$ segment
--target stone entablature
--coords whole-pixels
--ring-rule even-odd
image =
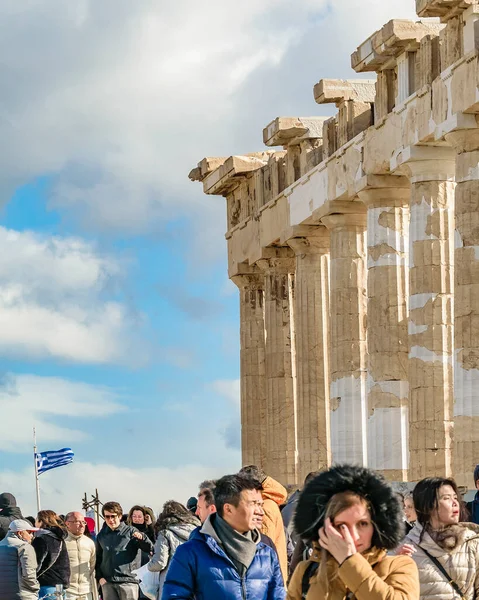
[[[189,177],[202,181],[205,193],[225,196],[227,204],[229,276],[234,278],[258,268],[266,274],[270,312],[263,330],[272,366],[266,365],[264,377],[270,388],[266,395],[266,426],[272,433],[263,440],[262,462],[286,483],[298,483],[307,471],[338,459],[372,465],[392,479],[418,479],[426,474],[455,475],[461,485],[469,485],[471,472],[479,455],[479,359],[479,147],[478,3],[472,0],[416,0],[418,15],[440,17],[441,22],[390,21],[352,54],[352,67],[358,72],[377,72],[377,80],[321,80],[313,89],[317,103],[333,103],[339,108],[336,117],[279,117],[262,131],[265,145],[283,148],[242,156],[204,159]],[[250,385],[242,395],[242,404],[250,407],[242,428],[254,429],[254,402]],[[297,260],[280,273],[275,262],[280,253],[289,256],[292,248]],[[283,459],[276,435],[282,426],[288,428]],[[283,312],[282,336],[273,333]],[[322,251],[313,251],[319,231]],[[296,297],[298,276],[301,282],[301,298]],[[458,261],[454,280],[454,255]],[[292,459],[292,439],[297,455]],[[253,456],[246,447],[243,455]]]

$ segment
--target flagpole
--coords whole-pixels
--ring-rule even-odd
[[[35,482],[36,488],[36,492],[37,512],[40,512],[41,508],[40,503],[40,489],[39,480],[38,467],[36,455],[37,455],[36,433],[36,429],[34,426],[33,431],[33,439],[34,461]]]

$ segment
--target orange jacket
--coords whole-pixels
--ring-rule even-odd
[[[281,484],[268,476],[263,483],[263,490],[262,494],[264,502],[264,511],[265,515],[263,520],[262,533],[271,538],[276,547],[283,577],[285,582],[287,581],[288,568],[287,561],[286,539],[283,522],[279,506],[285,503],[287,496],[287,491]]]

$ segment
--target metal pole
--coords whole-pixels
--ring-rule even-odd
[[[37,453],[36,434],[36,430],[34,426],[33,431],[33,439],[34,461],[35,482],[36,488],[37,513],[40,512],[41,508],[40,499],[40,491],[39,478],[37,461],[36,457]]]

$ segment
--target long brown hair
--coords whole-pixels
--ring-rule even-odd
[[[44,528],[59,527],[63,529],[66,527],[60,517],[52,510],[42,510],[38,512],[37,519],[41,523]]]
[[[325,518],[329,518],[334,525],[334,519],[342,512],[356,505],[362,505],[366,507],[371,517],[372,517],[370,504],[365,498],[351,491],[345,491],[333,495],[326,506]],[[329,585],[336,578],[337,573],[331,577],[328,576],[327,569],[327,561],[331,555],[322,547],[321,552],[320,576],[325,583],[327,591],[329,589]]]
[[[139,511],[143,514],[144,520],[144,524],[146,527],[146,512],[144,507],[139,505],[134,505],[130,510],[126,521],[128,525],[134,525],[132,519],[134,510],[135,511]]]

